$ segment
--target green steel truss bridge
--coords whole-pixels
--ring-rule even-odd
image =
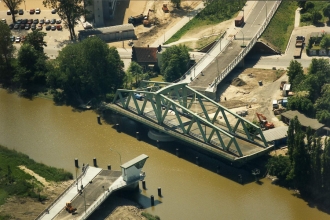
[[[218,157],[239,165],[244,163],[249,160],[268,152],[272,147],[265,140],[262,130],[257,126],[188,86],[187,83],[171,83],[163,82],[143,81],[140,88],[134,90],[118,89],[112,103],[106,106],[113,111],[144,124],[161,133],[167,134],[173,137],[196,147],[216,157]]]

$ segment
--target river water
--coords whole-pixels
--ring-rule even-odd
[[[146,179],[147,190],[143,190],[137,199],[146,208],[149,213],[160,216],[162,220],[183,219],[299,219],[330,219],[329,215],[309,206],[305,201],[294,196],[292,191],[271,184],[270,180],[262,179],[262,185],[253,182],[242,185],[220,175],[215,172],[178,157],[169,150],[158,149],[151,141],[137,141],[134,135],[129,135],[123,132],[119,133],[110,125],[104,123],[100,126],[97,122],[95,113],[91,111],[77,112],[70,107],[56,106],[49,100],[38,98],[31,100],[18,97],[17,94],[11,94],[0,88],[0,144],[12,149],[25,153],[35,160],[52,166],[65,169],[75,174],[74,163],[74,158],[78,158],[80,164],[87,163],[92,164],[93,158],[97,158],[99,167],[107,168],[107,164],[112,164],[112,169],[119,170],[120,158],[123,163],[141,154],[150,156],[143,169],[146,173]],[[156,206],[150,207],[150,195],[155,195]],[[162,188],[163,197],[159,198],[156,193],[158,186]]]

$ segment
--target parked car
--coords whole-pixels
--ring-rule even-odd
[[[18,43],[20,43],[21,39],[20,37],[16,37],[16,38],[15,42]]]
[[[7,10],[7,15],[11,15],[11,11],[9,10]]]
[[[33,19],[28,19],[27,24],[32,24],[33,23]]]
[[[25,28],[25,24],[20,23],[22,24],[20,24],[20,29],[24,29]]]
[[[39,23],[39,19],[34,19],[33,22],[33,24],[38,24]]]
[[[10,29],[13,29],[14,28],[14,24],[10,24],[8,25]]]
[[[38,24],[37,29],[38,30],[42,30],[43,27],[42,24]]]
[[[45,29],[48,30],[52,29],[51,28],[50,24],[49,26],[48,24]]]
[[[32,24],[31,26],[31,30],[35,30],[36,28],[36,24]]]
[[[6,19],[1,19],[1,20],[5,25],[6,23]]]
[[[44,24],[45,23],[44,19],[40,19],[39,22],[39,24]]]
[[[28,20],[29,19],[22,19],[22,23],[21,21],[22,24],[27,24]]]
[[[57,10],[56,12],[56,9],[52,9],[51,12],[52,14],[56,14]]]
[[[22,23],[22,19],[17,19],[16,22],[16,24],[21,24]]]
[[[61,24],[61,20],[59,18],[57,21],[56,19],[56,24]]]
[[[58,30],[62,30],[62,26],[61,25],[57,25],[56,28]]]
[[[47,18],[45,21],[45,24],[49,24],[50,22],[49,18],[48,20]]]
[[[36,14],[40,14],[41,12],[40,8],[36,8],[35,12]]]
[[[51,28],[51,30],[54,30],[52,31],[56,30],[56,26],[52,25]]]
[[[24,42],[26,40],[26,36],[23,36],[21,40],[21,42]]]
[[[16,8],[14,11],[14,14],[18,14],[18,10]]]
[[[56,22],[56,19],[51,19],[50,23],[53,24],[57,23]]]
[[[11,42],[14,42],[15,40],[15,36],[11,36],[10,38]]]
[[[19,26],[19,24],[15,24],[14,27],[14,29],[19,29],[20,24]]]
[[[23,15],[24,13],[23,9],[19,9],[18,13],[20,14],[18,15]]]
[[[25,24],[25,30],[29,30],[30,28],[30,24]]]
[[[34,14],[35,13],[35,9],[30,9],[30,14]]]

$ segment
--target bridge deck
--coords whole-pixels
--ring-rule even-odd
[[[89,183],[84,189],[83,193],[77,195],[71,202],[73,207],[77,209],[77,213],[73,215],[67,212],[64,208],[64,206],[61,208],[63,208],[59,213],[54,219],[62,220],[69,219],[79,219],[83,216],[85,212],[99,197],[101,195],[105,193],[107,189],[109,189],[112,184],[122,175],[122,172],[120,171],[102,170],[92,181],[92,183]]]

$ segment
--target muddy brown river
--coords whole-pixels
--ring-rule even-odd
[[[25,153],[35,160],[52,166],[65,169],[75,174],[74,163],[74,158],[78,158],[80,164],[85,163],[92,164],[93,158],[97,158],[98,166],[106,169],[107,165],[111,164],[113,170],[119,170],[120,156],[123,163],[141,154],[147,154],[149,157],[143,169],[146,173],[146,179],[147,190],[141,192],[136,199],[146,208],[149,213],[160,216],[162,220],[185,219],[297,219],[330,219],[328,214],[309,206],[307,202],[294,196],[293,192],[272,184],[269,179],[262,179],[260,184],[250,182],[243,185],[216,173],[215,170],[204,168],[208,166],[197,166],[192,160],[176,157],[175,152],[175,147],[181,147],[180,143],[172,143],[164,144],[164,149],[158,149],[154,142],[147,140],[139,141],[127,132],[118,133],[111,125],[105,123],[97,124],[96,115],[93,111],[78,112],[67,106],[55,106],[52,101],[39,98],[31,100],[18,97],[17,94],[11,94],[0,88],[0,144],[12,149]],[[155,207],[150,207],[150,195],[155,195]],[[159,198],[156,193],[158,186],[162,188],[163,197]],[[201,156],[201,163],[214,160]],[[134,123],[127,122],[126,126],[134,130]]]

